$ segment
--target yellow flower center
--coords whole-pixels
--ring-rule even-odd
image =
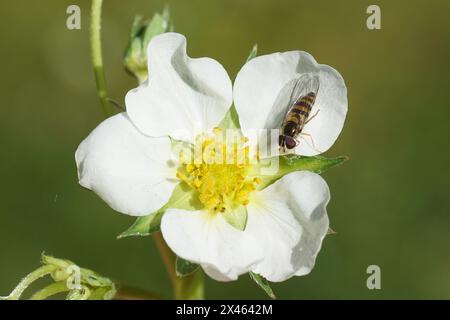
[[[248,174],[252,166],[251,161],[249,146],[247,145],[248,139],[244,137],[239,137],[233,141],[224,142],[223,134],[221,129],[215,127],[213,136],[204,134],[197,136],[193,149],[194,156],[187,157],[183,152],[180,155],[180,165],[177,171],[177,177],[186,183],[198,192],[198,198],[205,208],[212,213],[217,213],[235,209],[241,205],[247,205],[250,199],[250,195],[255,191],[258,184],[261,183],[261,179],[250,177]]]

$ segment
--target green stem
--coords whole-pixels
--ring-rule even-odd
[[[66,292],[70,290],[67,286],[65,281],[59,281],[61,282],[56,282],[49,285],[40,290],[34,294],[33,295],[30,299],[31,300],[43,300],[51,296],[55,295],[59,293]]]
[[[112,107],[109,102],[102,56],[101,35],[101,13],[103,0],[92,0],[91,15],[90,41],[91,47],[92,61],[96,82],[97,89],[99,97],[101,101],[103,112],[106,118],[114,114],[114,111]]]
[[[157,232],[153,234],[153,236],[156,245],[160,253],[165,266],[172,284],[174,296],[175,300],[182,300],[186,299],[195,300],[199,300],[204,299],[204,283],[202,271],[198,270],[192,274],[184,277],[178,277],[176,273],[176,256],[170,249],[165,242],[162,236],[161,232]]]
[[[59,267],[52,265],[44,265],[29,274],[24,278],[22,280],[17,286],[11,293],[8,297],[1,297],[0,300],[6,299],[7,300],[18,300],[22,294],[26,289],[29,286],[35,281],[55,271]]]

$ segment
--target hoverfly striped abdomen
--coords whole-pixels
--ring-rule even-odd
[[[279,137],[279,145],[281,149],[294,149],[297,145],[296,137],[301,133],[304,126],[307,122],[316,99],[319,86],[319,81],[317,76],[312,76],[307,74],[299,78],[296,83],[291,96],[290,106],[287,112],[281,127],[281,133]]]
[[[288,123],[291,122],[296,125],[295,129],[299,130],[300,132],[309,116],[316,97],[315,93],[311,92],[305,96],[296,101],[291,109],[286,116],[286,125],[283,129],[283,134],[289,134],[289,130],[285,133],[285,129],[289,129],[293,126],[286,127]],[[294,131],[290,133],[294,135],[301,133]]]

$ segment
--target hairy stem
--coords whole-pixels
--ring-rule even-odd
[[[106,118],[114,114],[114,110],[109,102],[102,56],[101,35],[101,16],[102,6],[103,0],[92,0],[91,15],[90,38],[92,61],[98,94],[102,105],[102,110]]]
[[[59,293],[66,292],[70,291],[65,281],[59,281],[61,282],[56,282],[49,285],[35,293],[30,299],[31,300],[43,300],[51,296],[55,295]]]
[[[57,267],[53,265],[44,265],[29,274],[24,278],[21,281],[17,286],[11,293],[9,296],[5,297],[0,297],[0,300],[18,300],[22,294],[27,288],[29,286],[35,281],[53,272],[57,269]]]

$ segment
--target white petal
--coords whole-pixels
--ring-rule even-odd
[[[137,216],[146,215],[157,210],[167,202],[176,184],[175,175],[175,169],[171,167],[171,146],[169,138],[153,138],[147,137],[140,133],[129,120],[126,113],[121,113],[104,121],[96,128],[89,135],[79,146],[75,155],[78,171],[79,183],[83,186],[94,191],[113,209],[125,214]]]
[[[126,97],[126,105],[128,114],[135,125],[144,133],[151,136],[165,136],[169,135],[176,139],[182,139],[192,141],[192,137],[198,132],[210,129],[217,125],[224,116],[232,103],[232,86],[228,75],[224,68],[215,60],[208,58],[201,58],[193,59],[187,56],[186,49],[186,37],[176,33],[165,33],[152,39],[148,47],[148,57],[149,77],[148,81],[136,89],[129,91]]]
[[[223,273],[218,269],[211,265],[205,264],[201,264],[201,266],[205,273],[211,278],[217,281],[226,282],[237,280],[238,276],[235,274],[225,274]]]
[[[234,100],[243,131],[263,129],[280,129],[283,120],[289,106],[289,102],[295,80],[302,74],[309,73],[319,75],[320,86],[317,98],[310,114],[310,118],[319,110],[318,114],[305,125],[302,132],[311,136],[304,135],[298,136],[299,144],[294,153],[305,155],[316,155],[329,149],[337,138],[342,129],[347,111],[347,90],[343,78],[336,70],[326,65],[318,64],[310,54],[300,51],[290,51],[292,52],[277,53],[256,57],[244,65],[238,74],[234,86]]]
[[[249,271],[251,267],[262,259],[263,253],[259,244],[251,237],[244,232],[236,229],[229,224],[225,220],[220,214],[213,216],[206,212],[202,211],[189,211],[174,209],[170,209],[165,212],[161,222],[161,230],[164,238],[170,248],[181,258],[197,263],[201,264],[205,271],[213,278],[219,281],[225,281],[236,280],[238,276]]]
[[[246,231],[264,245],[265,259],[253,269],[270,281],[276,282],[283,281],[295,275],[303,275],[309,273],[313,267],[323,239],[327,232],[329,223],[326,211],[326,207],[330,196],[327,184],[319,175],[305,171],[301,171],[288,174],[256,195],[248,207],[248,220]]]

